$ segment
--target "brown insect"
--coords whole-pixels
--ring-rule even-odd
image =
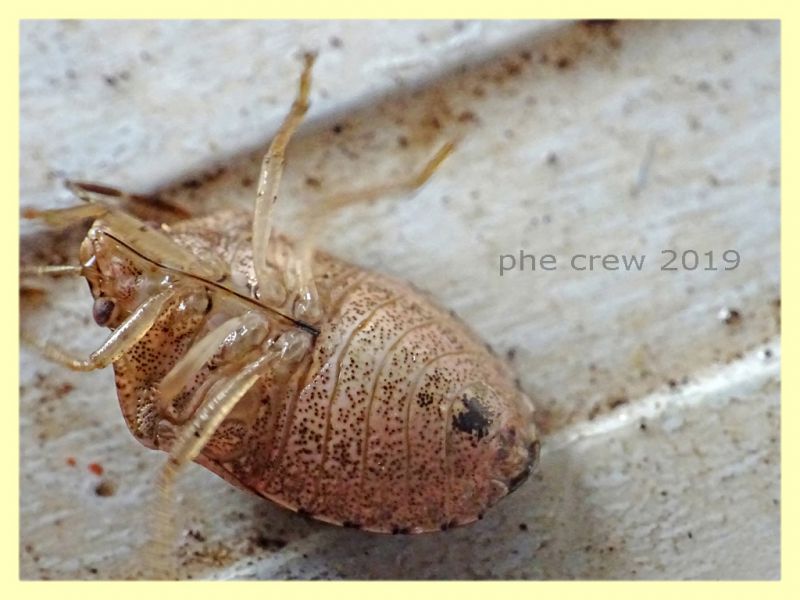
[[[270,232],[288,142],[307,109],[313,55],[307,55],[298,96],[263,160],[254,212],[227,211],[161,228],[138,220],[98,198],[124,194],[106,186],[74,183],[69,186],[86,203],[66,209],[27,213],[59,227],[90,217],[95,220],[80,248],[81,265],[29,268],[37,274],[72,273],[86,278],[94,298],[93,319],[113,333],[88,359],[77,359],[52,344],[36,344],[47,357],[77,371],[113,366],[121,411],[131,432],[145,446],[170,453],[158,480],[159,499],[152,522],[154,529],[153,569],[161,568],[175,532],[170,510],[174,480],[183,466],[194,460],[232,484],[321,521],[378,532],[415,533],[441,530],[478,520],[486,509],[527,479],[540,448],[531,418],[532,404],[516,387],[510,371],[464,324],[405,283],[357,267],[311,248],[312,235],[300,242]],[[375,197],[380,192],[414,189],[426,181],[453,148],[447,143],[419,173],[408,180],[338,198],[331,207]]]

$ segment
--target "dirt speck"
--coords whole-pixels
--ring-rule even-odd
[[[537,408],[533,417],[537,430],[543,435],[545,435],[553,430],[555,423],[555,417],[552,411],[546,408]]]
[[[64,382],[59,384],[52,390],[57,399],[61,399],[75,389],[75,387],[72,383],[68,382]]]
[[[462,112],[461,112],[457,118],[458,121],[463,123],[466,122],[476,122],[478,119],[474,112],[467,110]]]
[[[46,293],[43,289],[22,285],[20,286],[19,297],[20,303],[23,307],[30,308],[37,307],[44,303],[46,297]]]
[[[229,548],[222,544],[215,544],[203,548],[199,550],[192,552],[184,564],[187,566],[192,563],[197,563],[221,567],[227,563],[231,556],[231,552]]]
[[[115,87],[122,83],[129,81],[131,78],[130,72],[126,70],[124,70],[111,74],[103,75],[103,79],[106,85],[110,87]]]
[[[271,537],[264,534],[259,534],[252,539],[253,544],[258,548],[265,550],[276,551],[285,547],[289,543],[285,540],[280,538]]]
[[[618,407],[629,403],[629,399],[624,396],[615,396],[608,399],[608,405],[609,409],[614,409]]]
[[[594,30],[599,31],[607,31],[614,28],[614,27],[619,21],[615,19],[589,19],[581,22],[581,24],[585,29],[590,31]]]
[[[108,497],[113,496],[116,492],[117,488],[116,484],[109,480],[105,479],[96,485],[95,490],[95,494],[100,497]]]
[[[190,529],[187,533],[188,536],[195,540],[199,542],[205,542],[206,538],[204,534],[198,530]]]
[[[733,308],[726,307],[721,309],[720,310],[716,317],[726,325],[736,325],[740,323],[742,319],[742,315],[737,309]]]
[[[614,19],[598,19],[594,20],[586,20],[581,22],[580,25],[589,35],[597,35],[601,36],[605,39],[609,46],[615,49],[621,47],[621,40],[618,35],[618,29],[619,21]]]
[[[568,57],[564,56],[558,58],[555,63],[557,68],[563,70],[568,68],[573,65],[573,60]]]

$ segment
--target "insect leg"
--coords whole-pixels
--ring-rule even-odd
[[[334,194],[323,201],[322,214],[329,213],[335,210],[351,204],[373,201],[380,198],[391,195],[414,192],[425,184],[450,154],[455,150],[456,142],[451,140],[442,145],[437,151],[419,170],[397,180],[366,188]]]
[[[296,297],[293,307],[293,317],[312,324],[318,323],[322,316],[322,310],[317,289],[314,280],[312,262],[313,246],[311,242],[312,236],[307,236],[304,242],[300,243],[289,255],[286,270],[287,287],[290,293],[294,293]]]
[[[22,216],[27,219],[40,219],[50,226],[60,228],[64,228],[90,218],[96,219],[109,212],[109,207],[101,203],[87,203],[60,209],[41,210],[30,208],[24,209]]]
[[[293,361],[305,351],[309,342],[307,335],[297,331],[289,331],[273,343],[266,352],[230,377],[217,383],[187,424],[179,430],[171,446],[168,459],[161,471],[157,485],[156,509],[151,522],[152,541],[145,558],[148,571],[162,578],[174,578],[173,547],[176,531],[173,510],[174,486],[177,477],[185,466],[197,457],[228,415],[249,389],[279,361],[284,360]]]
[[[152,296],[141,305],[117,327],[104,343],[86,359],[76,358],[66,351],[55,345],[34,340],[25,332],[21,332],[21,338],[27,343],[35,347],[48,359],[76,371],[89,371],[103,368],[112,363],[141,340],[162,312],[165,305],[181,293],[186,293],[173,288],[168,288]]]
[[[111,198],[124,203],[138,217],[153,221],[166,222],[172,222],[189,218],[193,215],[185,208],[174,203],[167,202],[157,195],[145,195],[130,193],[111,186],[89,182],[67,181],[65,186],[77,196],[87,202],[94,202],[96,198]]]
[[[311,80],[311,71],[315,58],[314,54],[306,54],[304,67],[300,80],[299,89],[290,111],[281,125],[262,161],[255,205],[253,227],[253,254],[256,276],[258,282],[260,298],[266,302],[275,301],[283,295],[280,286],[271,281],[267,267],[267,251],[272,225],[272,215],[285,163],[285,151],[291,138],[308,109],[309,104],[308,100]]]
[[[249,312],[242,316],[229,319],[208,333],[185,353],[161,381],[158,388],[158,409],[161,414],[169,414],[173,421],[180,423],[186,422],[197,407],[202,395],[196,394],[188,404],[182,408],[180,413],[176,413],[170,402],[178,395],[200,369],[219,352],[237,355],[262,343],[268,332],[268,322],[256,312]]]
[[[41,219],[49,225],[56,227],[65,227],[89,218],[96,219],[110,212],[112,208],[97,198],[118,198],[127,200],[131,202],[142,202],[150,197],[137,196],[106,186],[88,183],[67,181],[65,186],[80,199],[84,201],[84,204],[60,209],[41,210],[29,208],[23,210],[23,217],[27,219]],[[179,215],[185,218],[189,213]]]
[[[320,318],[322,312],[313,276],[312,264],[313,244],[325,222],[334,211],[351,204],[369,202],[388,195],[413,192],[427,182],[441,164],[454,150],[456,142],[450,141],[443,145],[432,158],[425,163],[419,171],[399,180],[359,190],[335,194],[323,201],[321,209],[316,213],[307,233],[292,257],[287,272],[290,279],[288,287],[296,292],[299,301],[295,304],[295,317],[314,323]]]

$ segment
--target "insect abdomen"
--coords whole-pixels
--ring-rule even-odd
[[[314,275],[324,313],[308,356],[290,366],[284,365],[265,377],[243,398],[197,460],[226,479],[288,507],[325,521],[377,531],[413,532],[432,531],[477,520],[484,510],[525,478],[535,457],[535,434],[526,405],[529,401],[515,388],[510,372],[466,326],[405,283],[353,266],[322,253],[315,254]],[[184,223],[172,233],[175,240],[194,251],[218,256],[230,264],[234,282],[254,281],[251,255],[242,252],[248,219],[234,212]],[[279,309],[291,315],[294,299],[288,294]],[[276,256],[289,241],[276,236]],[[197,386],[186,391],[187,397],[196,392]],[[146,382],[137,380],[134,387],[144,387]]]
[[[273,453],[270,472],[263,477],[262,492],[290,506],[327,521],[381,531],[435,531],[451,523],[472,521],[500,495],[488,472],[494,468],[491,453],[476,451],[477,440],[500,431],[516,412],[514,405],[485,406],[478,429],[453,430],[462,397],[472,385],[492,384],[513,395],[504,382],[505,370],[461,325],[406,285],[368,272],[339,294],[331,294],[331,310],[316,343],[315,355],[306,380],[293,404],[283,408],[289,428],[284,441]],[[465,437],[466,444],[454,442],[454,436]]]

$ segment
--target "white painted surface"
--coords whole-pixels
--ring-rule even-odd
[[[22,204],[42,207],[68,205],[61,177],[85,178],[146,192],[158,190],[196,210],[250,200],[260,152],[292,99],[300,49],[320,48],[310,119],[291,151],[280,220],[283,227],[299,233],[316,199],[326,192],[382,182],[421,163],[445,140],[459,137],[458,151],[413,199],[393,199],[341,211],[320,243],[340,256],[409,279],[458,312],[502,353],[510,351],[524,387],[537,401],[537,419],[546,433],[540,474],[471,527],[418,538],[376,536],[311,523],[231,488],[198,466],[180,483],[186,527],[203,535],[182,537],[180,555],[191,577],[334,578],[777,578],[779,574],[779,95],[779,29],[776,23],[705,22],[625,23],[609,27],[530,22],[302,23],[28,23],[22,25]],[[21,577],[92,578],[132,576],[151,482],[163,457],[138,446],[121,422],[110,371],[82,375],[65,372],[23,348],[21,370]],[[45,303],[23,296],[23,326],[88,353],[104,336],[91,322],[88,295],[82,282],[50,282]],[[742,264],[733,271],[661,272],[664,250],[739,251]],[[63,261],[75,252],[81,232],[60,236],[23,226],[23,262]],[[646,254],[642,272],[574,271],[568,261],[576,254]],[[558,270],[499,274],[499,255],[520,252],[556,255]],[[99,498],[87,463],[101,462],[117,493]],[[726,306],[742,316],[728,325],[717,317]],[[215,164],[226,170],[209,179],[198,171]]]

